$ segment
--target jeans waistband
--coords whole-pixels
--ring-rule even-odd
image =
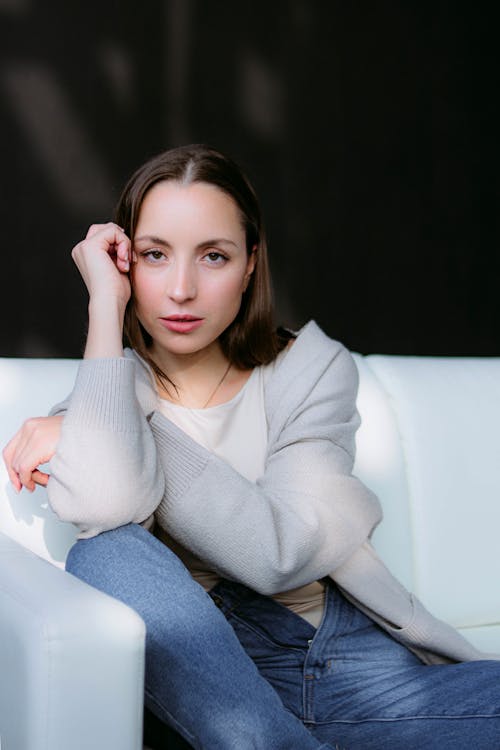
[[[306,648],[317,632],[316,628],[302,617],[271,597],[260,594],[242,584],[223,579],[208,593],[215,603],[228,619],[232,617],[239,618],[250,624],[254,623],[260,630],[269,630],[269,633],[274,633],[278,630],[283,638],[287,639],[290,644]],[[325,609],[332,609],[332,602],[329,607],[327,600],[341,595],[332,579],[325,579]]]

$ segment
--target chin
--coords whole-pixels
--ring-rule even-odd
[[[196,336],[194,331],[192,334],[172,334],[167,337],[163,336],[156,339],[156,344],[170,353],[176,355],[189,354],[193,354],[208,348],[218,339],[218,335],[214,337]]]

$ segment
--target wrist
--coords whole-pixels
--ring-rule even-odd
[[[123,325],[126,303],[113,297],[95,298],[89,301],[89,318],[87,340],[84,357],[92,358],[123,357],[122,337],[123,333]]]
[[[89,317],[104,318],[108,318],[110,315],[119,319],[123,322],[125,311],[127,304],[127,300],[123,300],[119,297],[108,294],[102,295],[94,295],[89,298],[88,309]]]

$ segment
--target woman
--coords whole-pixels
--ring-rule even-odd
[[[163,153],[140,168],[125,187],[114,223],[92,226],[72,254],[89,291],[89,328],[86,348],[72,395],[47,418],[26,423],[3,453],[15,488],[47,484],[50,503],[60,518],[78,524],[81,537],[68,555],[67,570],[136,608],[147,624],[146,705],[195,747],[206,748],[367,748],[491,748],[500,745],[499,663],[487,660],[450,627],[432,617],[389,573],[370,546],[370,535],[382,516],[377,499],[351,474],[358,417],[355,405],[358,374],[348,351],[309,322],[296,336],[273,328],[265,238],[255,193],[233,161],[205,146],[190,146]],[[36,467],[50,457],[51,480]],[[122,349],[123,328],[132,349]]]

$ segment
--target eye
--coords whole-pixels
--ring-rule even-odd
[[[151,249],[141,253],[141,257],[145,258],[148,262],[152,263],[156,263],[162,260],[165,256],[162,250],[156,249]]]
[[[212,250],[204,255],[204,259],[207,260],[209,265],[216,265],[214,266],[224,265],[228,258],[219,251]]]

